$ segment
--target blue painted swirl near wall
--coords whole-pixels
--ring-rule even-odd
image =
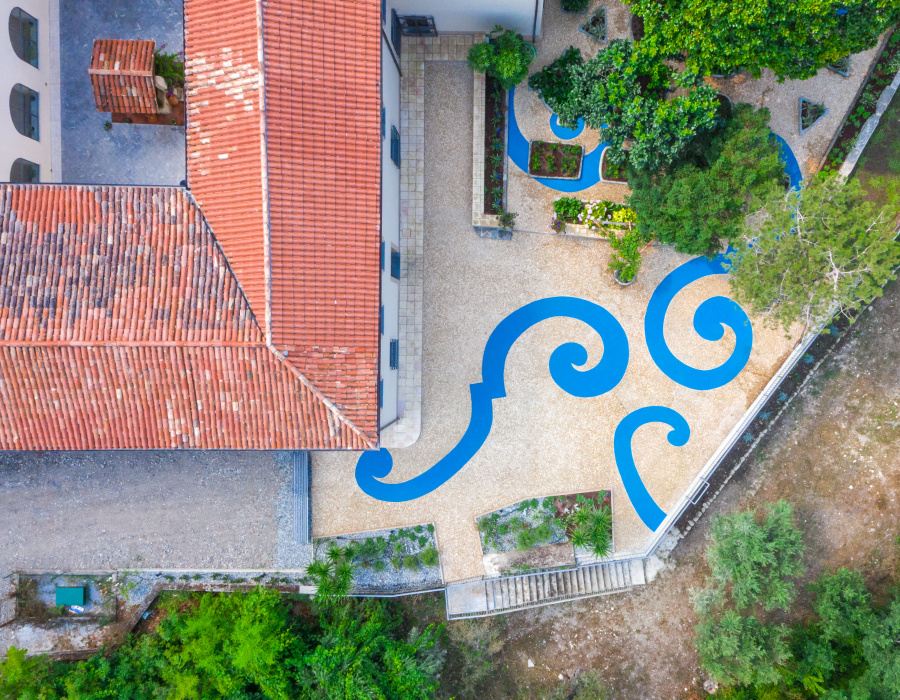
[[[622,327],[612,314],[598,304],[574,297],[552,297],[531,302],[503,319],[492,332],[485,347],[482,362],[482,382],[470,385],[472,411],[469,424],[462,438],[450,452],[425,472],[405,482],[387,483],[380,481],[390,473],[394,461],[386,449],[363,453],[357,464],[355,476],[360,488],[371,497],[387,502],[401,502],[418,498],[438,488],[462,469],[481,447],[489,435],[493,418],[492,400],[506,397],[504,377],[506,359],[513,344],[524,332],[539,322],[556,317],[567,317],[582,321],[595,330],[603,340],[603,355],[595,366],[586,370],[575,369],[587,362],[588,354],[584,347],[576,343],[565,343],[554,349],[549,361],[550,374],[555,383],[572,396],[585,398],[598,396],[611,390],[621,381],[627,368],[629,356],[628,339]]]
[[[681,385],[696,390],[711,390],[725,385],[737,376],[749,360],[753,341],[753,332],[748,316],[738,304],[729,298],[720,296],[710,298],[701,303],[694,315],[693,322],[694,329],[703,338],[710,341],[718,341],[723,337],[726,326],[732,329],[736,337],[735,347],[727,361],[716,368],[702,370],[690,366],[675,357],[668,347],[664,335],[664,321],[669,306],[676,294],[691,283],[709,275],[724,274],[728,272],[728,261],[722,254],[711,260],[703,257],[694,259],[680,266],[667,275],[655,289],[648,304],[644,320],[645,338],[649,352],[656,365],[671,379]]]
[[[683,446],[690,437],[690,429],[688,423],[680,414],[671,408],[660,406],[650,406],[638,409],[623,418],[617,427],[614,436],[614,453],[618,470],[629,499],[643,523],[652,531],[656,530],[666,517],[665,513],[657,504],[647,490],[635,465],[632,448],[632,438],[638,428],[650,423],[664,423],[672,427],[667,439],[671,445],[678,447]]]

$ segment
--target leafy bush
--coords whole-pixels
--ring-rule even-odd
[[[475,691],[494,670],[498,663],[496,657],[504,646],[504,637],[501,633],[502,619],[493,617],[476,619],[462,620],[448,624],[447,634],[462,654],[462,666],[454,692],[455,696],[461,698],[475,697]]]
[[[484,73],[498,80],[503,89],[507,90],[524,80],[528,73],[528,67],[533,57],[521,34],[511,30],[504,30],[499,24],[490,32],[488,41],[473,46],[468,53],[467,61],[469,68],[476,72]]]
[[[644,17],[646,35],[642,42],[651,50],[663,55],[678,54],[686,55],[688,68],[701,74],[726,74],[746,68],[757,79],[764,68],[770,68],[779,78],[804,79],[813,77],[819,69],[844,57],[874,47],[883,33],[900,20],[900,6],[894,2],[871,2],[867,0],[842,0],[839,4],[825,3],[740,2],[735,0],[699,0],[689,3],[678,0],[629,0],[631,12]],[[837,7],[844,9],[843,13],[835,12]]]
[[[530,76],[528,81],[529,87],[538,92],[539,95],[553,111],[557,111],[557,106],[568,101],[572,87],[570,72],[570,67],[584,63],[579,49],[571,46],[556,59],[538,72]]]
[[[582,12],[586,10],[590,3],[590,0],[561,0],[562,9],[568,12]]]
[[[790,658],[786,638],[787,629],[782,626],[763,626],[756,618],[743,616],[734,611],[728,611],[720,618],[706,618],[695,628],[697,637],[695,641],[702,665],[716,682],[728,684],[756,684],[777,683],[780,678],[778,667]]]
[[[640,267],[642,261],[639,250],[641,243],[641,239],[636,231],[629,230],[620,237],[613,236],[609,239],[612,252],[610,257],[609,268],[621,282],[628,283],[634,279]]]
[[[625,39],[617,39],[610,42],[608,47],[589,60],[568,67],[570,87],[564,99],[558,100],[553,107],[562,125],[572,129],[581,117],[587,127],[599,129],[605,126],[603,139],[611,145],[606,157],[612,164],[624,162],[627,154],[622,145],[628,140],[632,144],[627,153],[631,167],[652,171],[673,162],[697,135],[709,131],[718,124],[717,109],[719,104],[716,90],[704,84],[697,74],[689,72],[677,73],[664,62],[665,56],[648,50]],[[679,96],[669,98],[673,80],[676,87],[681,88]]]
[[[584,209],[584,205],[580,199],[572,197],[562,197],[554,201],[554,208],[557,218],[570,223],[575,222]]]
[[[438,564],[439,559],[437,550],[432,547],[428,547],[427,549],[423,550],[419,556],[419,558],[423,566],[432,567]]]
[[[175,86],[183,88],[185,83],[185,72],[183,52],[173,53],[168,53],[164,52],[166,45],[165,43],[156,50],[154,60],[154,73],[165,80],[167,87],[167,95],[173,95]]]
[[[571,682],[567,681],[561,682],[554,691],[548,700],[609,700],[612,696],[611,690],[603,681],[598,671],[592,670],[578,674]]]
[[[804,549],[801,532],[794,525],[792,507],[785,501],[779,501],[766,507],[764,511],[742,511],[714,518],[711,527],[712,542],[706,553],[714,577],[730,587],[731,595],[737,607],[742,608],[759,603],[767,610],[778,608],[786,610],[796,595],[793,579],[803,574],[805,570],[802,560]]]
[[[772,138],[768,127],[769,113],[766,109],[755,110],[748,104],[736,104],[732,117],[723,128],[708,138],[701,138],[664,174],[632,169],[629,180],[632,191],[627,203],[635,210],[638,227],[644,237],[657,237],[660,242],[674,246],[677,251],[693,255],[715,255],[723,243],[739,240],[742,221],[754,202],[779,184],[785,170],[780,160],[777,142]]]

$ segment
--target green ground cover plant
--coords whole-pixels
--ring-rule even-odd
[[[839,3],[825,2],[799,2],[785,3],[778,0],[629,0],[631,12],[643,16],[645,35],[642,41],[650,52],[661,55],[679,54],[686,58],[688,68],[702,75],[725,74],[747,69],[757,79],[767,67],[780,79],[805,79],[813,77],[819,70],[849,54],[857,53],[875,46],[881,34],[900,20],[900,6],[893,0],[846,0]]]

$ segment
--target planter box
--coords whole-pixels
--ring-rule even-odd
[[[566,144],[537,140],[529,142],[529,149],[528,162],[529,168],[528,173],[534,177],[551,179],[572,180],[580,179],[583,165],[584,149],[581,145]],[[550,169],[542,168],[536,169],[532,168],[532,158],[535,153],[536,149],[540,149],[545,153],[550,152],[558,165]],[[565,174],[562,170],[562,161],[563,157],[577,157],[577,168],[574,174]],[[577,148],[577,154],[569,152]],[[547,161],[542,158],[542,165]]]
[[[600,43],[606,43],[608,36],[608,28],[606,6],[599,8],[593,12],[587,21],[578,28],[580,32],[590,37],[591,39]],[[601,19],[603,27],[602,38],[598,38],[585,29],[588,25],[592,24],[595,19]]]
[[[612,184],[627,185],[627,180],[620,180],[605,178],[604,175],[604,171],[609,147],[606,147],[601,155],[600,170],[600,181],[608,184]]]

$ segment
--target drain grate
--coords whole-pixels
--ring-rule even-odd
[[[293,489],[294,511],[294,539],[297,544],[310,544],[310,508],[309,503],[310,481],[310,462],[309,453],[297,451],[293,453]]]

